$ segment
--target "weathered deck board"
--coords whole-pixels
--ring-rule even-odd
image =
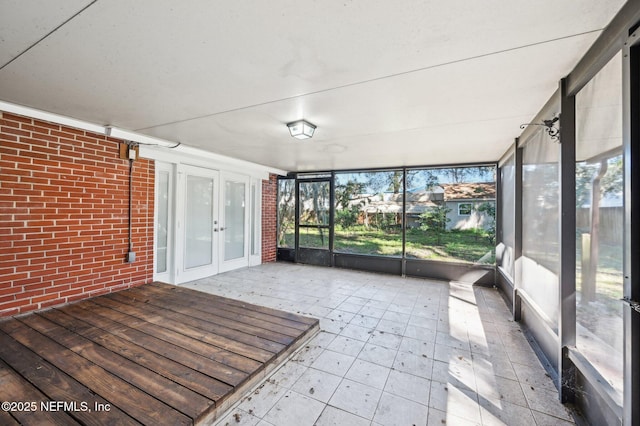
[[[255,324],[255,319],[259,320],[259,328],[265,329],[290,336],[297,336],[300,331],[305,330],[308,324],[302,322],[263,313],[259,311],[236,306],[227,302],[229,299],[220,298],[219,300],[214,301],[210,304],[198,298],[194,294],[187,292],[184,295],[190,306],[200,312],[210,312],[210,306],[217,308],[215,312],[217,316],[248,324]],[[180,294],[180,289],[175,287],[171,288],[163,287],[152,287],[150,293],[155,292],[163,296],[172,291],[178,291]]]
[[[152,352],[184,365],[189,368],[211,377],[226,385],[229,389],[222,389],[226,395],[233,386],[238,384],[246,377],[246,373],[231,368],[211,359],[195,353],[173,344],[109,319],[100,312],[99,307],[91,310],[83,308],[78,305],[70,305],[62,308],[60,310],[78,319],[82,319],[93,326],[103,328],[111,334],[129,342],[142,347]]]
[[[215,359],[241,371],[250,372],[260,367],[262,361],[266,361],[272,357],[272,353],[255,349],[257,353],[252,352],[253,347],[236,342],[228,338],[210,334],[178,321],[184,320],[173,312],[151,307],[145,303],[129,304],[106,297],[94,300],[96,304],[111,308],[124,314],[135,318],[142,322],[145,330],[152,330],[159,334],[173,338],[178,336],[190,338],[192,346],[199,346],[200,353],[206,356],[211,356],[212,352],[215,353]],[[253,358],[262,358],[257,360]]]
[[[52,400],[57,401],[86,401],[88,406],[94,408],[98,404],[108,404],[106,400],[90,392],[88,388],[84,386],[68,375],[43,359],[4,333],[0,331],[0,357],[13,369],[32,384],[38,388]],[[80,411],[73,414],[80,422],[89,425],[136,425],[140,424],[127,415],[116,407],[111,407],[109,412],[93,412]],[[0,424],[10,424],[9,420],[3,421],[0,415]],[[10,417],[9,413],[1,412],[6,414]],[[10,400],[6,398],[2,400]]]
[[[215,303],[210,304],[200,301],[177,303],[167,306],[169,294],[165,293],[152,295],[146,302],[161,309],[168,308],[187,317],[193,317],[198,321],[196,326],[200,327],[206,324],[203,320],[213,324],[216,328],[216,334],[225,337],[235,338],[239,335],[244,336],[242,342],[271,352],[277,352],[289,343],[299,334],[300,330],[295,330],[295,333],[287,334],[276,327],[267,328],[268,324],[255,325],[256,321],[247,316],[240,315],[236,318],[231,319],[225,316],[221,308]],[[213,308],[216,312],[211,312]]]
[[[259,329],[258,327],[244,327],[240,324],[233,329],[231,328],[232,324],[227,321],[219,321],[211,324],[201,315],[195,316],[189,315],[179,312],[180,306],[173,307],[171,302],[165,300],[159,302],[155,305],[151,303],[145,303],[143,308],[151,312],[166,312],[166,315],[180,325],[180,331],[184,332],[185,328],[190,328],[196,335],[205,331],[209,338],[208,343],[231,350],[240,355],[259,361],[266,361],[285,345],[268,347],[268,349],[259,346],[255,339],[250,339],[249,342],[245,342],[245,336],[255,336]],[[114,295],[113,299],[126,304],[134,304],[138,303],[135,299],[127,298],[126,296]],[[294,339],[288,339],[288,344]],[[215,309],[214,305],[209,309]],[[171,309],[168,313],[166,309]],[[184,333],[188,335],[190,332]]]
[[[84,321],[70,316],[61,311],[52,310],[41,313],[42,316],[61,325],[98,344],[113,352],[159,373],[163,376],[193,390],[202,395],[213,400],[219,399],[230,390],[230,386],[177,362],[159,355],[140,346],[134,345],[102,329],[93,327]]]
[[[175,409],[191,418],[195,418],[200,413],[206,410],[213,402],[199,394],[174,382],[159,374],[121,356],[83,337],[75,332],[71,333],[66,329],[36,314],[27,316],[20,319],[24,324],[54,340],[72,352],[101,367],[106,371],[143,391],[152,397],[164,402]]]
[[[0,323],[0,328],[16,340],[61,370],[65,372],[87,387],[144,424],[158,424],[163,421],[167,421],[173,424],[189,424],[188,418],[162,402],[154,398],[123,380],[111,374],[100,366],[89,361],[64,347],[52,339],[27,326],[19,320]],[[32,398],[27,400],[42,401],[46,398]]]
[[[216,299],[230,305],[242,307],[251,312],[257,312],[266,313],[274,317],[281,318],[290,319],[309,325],[314,325],[317,320],[313,318],[301,316],[301,315],[279,310],[272,308],[249,304],[245,302],[220,296],[218,295]],[[172,286],[168,286],[178,293],[187,292],[187,293],[191,291],[190,289]],[[148,285],[154,287],[164,287],[163,283],[152,283]]]
[[[20,376],[6,364],[0,360],[0,398],[4,401],[8,401],[21,403],[26,402],[43,400],[45,396],[36,388]],[[21,423],[32,422],[39,425],[71,425],[78,424],[74,419],[65,412],[57,411],[43,411],[39,409],[39,403],[34,407],[30,405],[27,411],[23,408],[14,412],[15,420]],[[21,399],[16,401],[15,395],[22,395]]]
[[[85,402],[89,407],[110,405],[110,412],[87,410],[38,411],[33,413],[0,412],[0,424],[196,424],[217,418],[223,409],[239,399],[248,388],[319,328],[317,320],[164,284],[153,284],[64,306],[0,321],[0,399],[10,401],[36,401],[39,409],[41,401]]]

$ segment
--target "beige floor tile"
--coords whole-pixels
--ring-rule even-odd
[[[377,364],[357,359],[354,362],[345,376],[345,378],[373,387],[379,389],[383,389],[390,371],[390,368],[384,367]]]
[[[324,408],[325,404],[293,391],[288,391],[273,407],[264,417],[265,420],[276,426],[294,425],[299,426],[313,426],[315,422],[322,412]]]
[[[424,355],[416,355],[404,352],[398,352],[392,368],[396,370],[404,372],[428,379],[431,379],[433,368],[433,360]]]
[[[327,405],[317,421],[315,426],[369,426],[371,421],[340,409]]]
[[[533,410],[567,421],[573,421],[569,410],[558,401],[558,393],[541,387],[536,388],[528,385],[523,385],[522,387],[527,400],[528,406]]]
[[[423,279],[404,278],[363,272],[281,263],[272,263],[227,273],[185,284],[185,286],[265,306],[311,315],[319,318],[322,332],[309,342],[259,387],[221,419],[231,424],[270,426],[287,426],[291,424],[344,425],[362,426],[403,424],[407,421],[433,426],[482,424],[487,425],[514,424],[561,425],[573,423],[569,412],[558,401],[557,391],[508,310],[500,294],[494,289]],[[240,414],[238,423],[232,414]]]
[[[411,374],[395,370],[392,370],[388,376],[384,391],[419,403],[424,405],[428,405],[431,385],[431,380]]]
[[[520,405],[512,404],[506,401],[490,402],[486,401],[482,403],[481,410],[481,416],[483,425],[492,426],[513,425],[532,426],[536,426],[536,422],[530,409],[523,407]]]
[[[426,424],[428,417],[428,410],[427,406],[400,397],[386,392],[382,395],[374,416],[373,421],[382,425],[389,426],[422,425]]]
[[[365,342],[348,337],[344,336],[337,336],[326,348],[336,352],[337,352],[356,357],[359,354],[366,343]]]
[[[362,350],[358,355],[357,358],[362,360],[371,362],[380,365],[387,367],[392,367],[398,350],[376,345],[370,343],[366,343]]]
[[[317,370],[313,368],[309,368],[302,374],[291,388],[293,390],[301,394],[325,403],[328,402],[331,397],[342,380],[341,377],[323,371]]]
[[[328,350],[324,350],[310,366],[316,369],[324,371],[338,376],[343,377],[352,365],[355,357]]]
[[[461,386],[456,386],[450,383],[443,383],[432,380],[431,387],[429,407],[431,407],[441,411],[450,412],[469,421],[481,423],[480,407],[477,394]]]
[[[328,405],[330,405],[361,417],[372,420],[374,414],[381,395],[382,391],[366,385],[346,379],[344,379],[335,392]]]
[[[480,426],[482,421],[474,421],[470,420],[457,416],[450,411],[443,411],[432,408],[429,408],[429,412],[428,417],[427,426],[442,426],[446,425],[465,426]]]

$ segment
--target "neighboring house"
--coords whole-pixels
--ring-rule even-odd
[[[360,196],[357,200],[353,200],[349,205],[360,205],[361,216],[359,222],[366,225],[374,224],[380,214],[389,215],[395,215],[395,221],[398,225],[402,223],[402,214],[403,194],[387,192],[382,194]],[[416,227],[420,225],[419,220],[419,216],[425,212],[441,203],[443,199],[444,190],[439,187],[432,191],[407,192],[406,199],[407,227]]]
[[[480,206],[486,203],[491,203],[495,205],[495,200],[496,192],[494,183],[456,183],[452,184],[443,184],[439,185],[444,189],[444,198],[446,205],[450,210],[447,215],[450,220],[447,224],[447,229],[473,229],[482,228],[487,229],[491,226],[494,219],[489,217],[486,213],[479,211]]]
[[[493,219],[478,209],[486,202],[495,203],[495,183],[458,183],[454,184],[442,184],[429,191],[406,191],[406,227],[411,228],[420,227],[422,214],[440,205],[444,202],[450,210],[446,216],[450,219],[447,225],[447,229],[461,229],[490,228]],[[358,222],[367,225],[373,225],[380,215],[395,215],[396,223],[400,224],[401,220],[403,197],[403,193],[385,193],[376,195],[370,194],[363,194],[355,200],[350,201],[350,205],[359,205],[361,214]]]

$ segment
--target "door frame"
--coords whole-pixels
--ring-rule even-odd
[[[295,185],[295,262],[320,266],[334,266],[333,255],[334,229],[334,214],[335,207],[333,202],[334,198],[334,177],[332,172],[331,176],[319,178],[296,178]],[[328,248],[309,248],[300,246],[300,204],[301,200],[300,193],[300,185],[306,183],[322,183],[324,182],[329,183],[329,224],[322,227],[328,229]]]
[[[640,121],[638,117],[640,110],[640,39],[640,29],[636,28],[623,47],[623,120],[624,196],[624,264],[623,315],[624,337],[624,384],[622,425],[640,425],[640,406],[637,402],[640,395],[640,372],[638,361],[640,357],[640,281],[640,266],[637,261],[640,254],[639,228],[637,213],[634,221],[632,210],[640,211],[639,187],[640,183]]]
[[[175,282],[175,220],[176,176],[175,165],[169,163],[157,162],[155,172],[154,205],[154,222],[153,245],[153,281],[171,282]],[[168,183],[169,187],[168,192],[167,245],[166,258],[166,271],[157,273],[157,262],[158,258],[157,251],[159,200],[159,187],[158,185],[160,173],[167,172],[169,176]]]
[[[218,260],[219,254],[219,232],[217,232],[219,217],[219,190],[220,174],[218,171],[196,166],[177,164],[177,181],[176,188],[180,189],[176,191],[175,242],[175,254],[174,258],[175,270],[175,283],[179,284],[217,274],[219,271],[219,264]],[[212,198],[213,202],[212,207],[212,225],[211,246],[212,252],[211,263],[193,268],[185,269],[186,243],[185,221],[186,207],[186,198],[187,194],[186,187],[188,175],[204,177],[213,179]]]
[[[219,185],[220,186],[218,207],[219,209],[218,215],[220,227],[218,256],[219,258],[219,272],[224,272],[243,267],[249,266],[250,224],[248,219],[250,210],[252,208],[250,200],[250,180],[249,176],[236,173],[224,171],[220,172]],[[243,236],[244,240],[243,257],[229,260],[225,260],[225,231],[228,222],[225,217],[224,203],[226,202],[225,197],[225,190],[227,181],[244,184],[244,204],[243,221],[244,227]]]

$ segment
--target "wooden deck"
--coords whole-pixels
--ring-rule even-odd
[[[170,285],[154,283],[148,285],[6,320],[0,322],[0,401],[36,402],[26,407],[14,405],[22,411],[0,411],[0,424],[111,424],[115,425],[138,424],[197,424],[214,420],[292,352],[318,330],[318,320]]]

